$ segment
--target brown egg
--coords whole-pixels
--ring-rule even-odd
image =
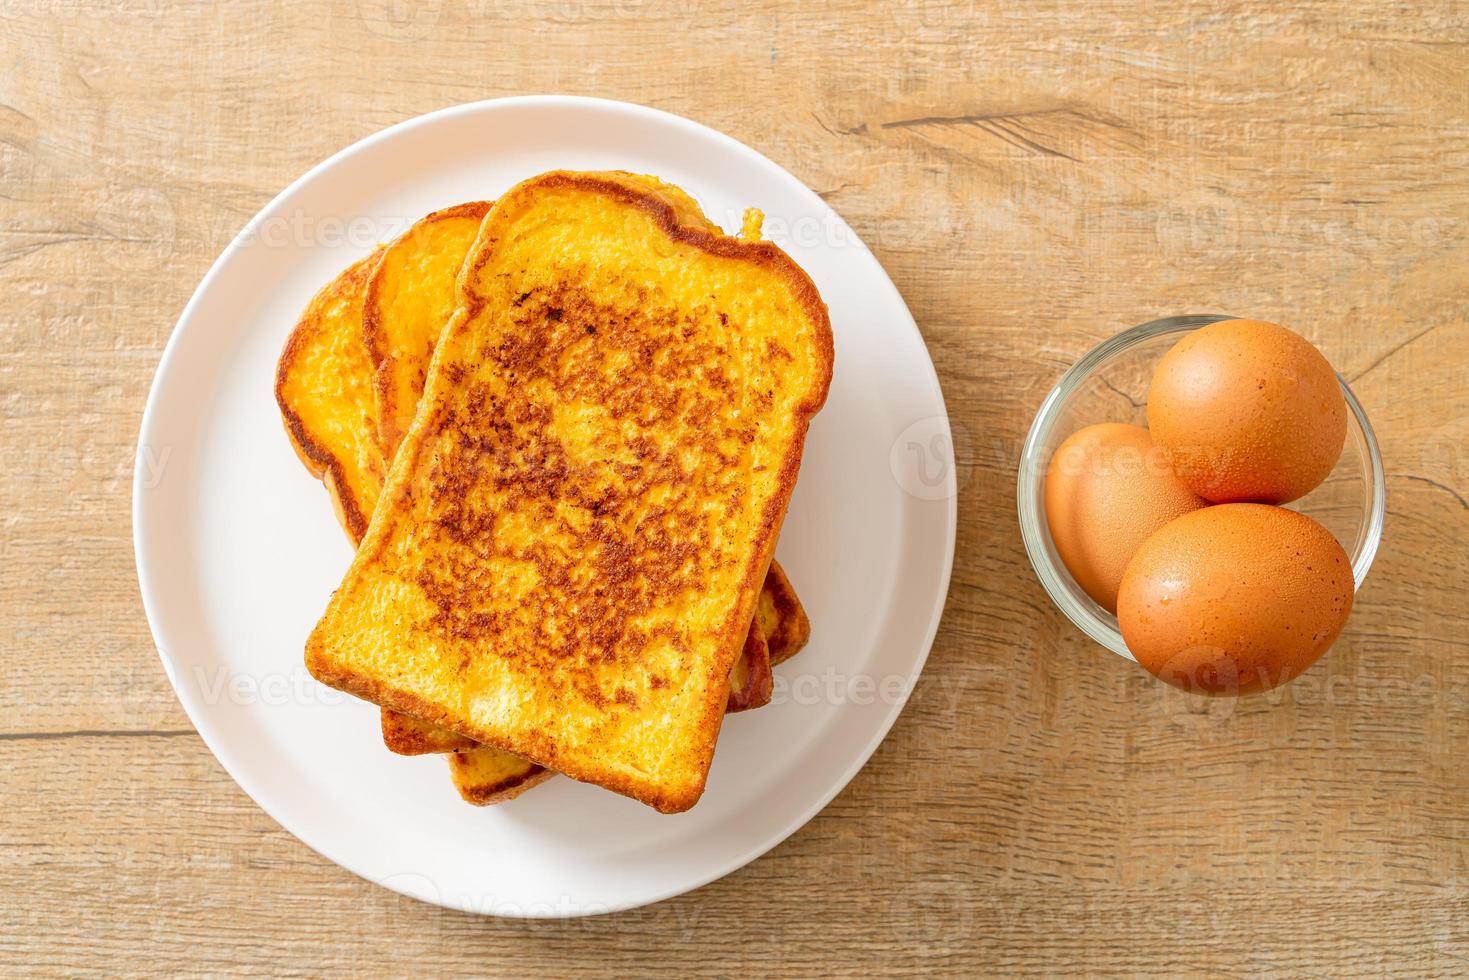
[[[1328,476],[1341,454],[1347,427],[1346,404],[1334,370],[1313,344],[1286,328],[1260,321],[1232,320],[1207,325],[1180,340],[1158,363],[1149,388],[1147,414],[1151,436],[1167,453],[1178,476],[1196,492],[1214,502],[1251,501],[1282,504],[1307,494]]]
[[[1263,504],[1227,504],[1200,509],[1174,520],[1143,542],[1125,572],[1117,604],[1122,635],[1138,662],[1159,678],[1184,689],[1207,694],[1250,694],[1288,682],[1308,668],[1335,641],[1351,610],[1355,586],[1350,562],[1342,547],[1324,527],[1303,514]]]
[[[1062,561],[1083,590],[1108,611],[1115,611],[1121,576],[1133,554],[1147,537],[1176,517],[1208,504],[1176,479],[1164,454],[1154,445],[1146,429],[1132,425],[1107,423],[1088,426],[1064,440],[1052,458],[1045,484],[1045,510],[1048,527]]]

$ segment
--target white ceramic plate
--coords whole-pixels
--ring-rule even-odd
[[[359,875],[420,899],[474,912],[529,916],[578,915],[635,907],[685,892],[734,871],[780,842],[820,811],[863,765],[892,725],[922,668],[943,608],[955,542],[956,496],[944,403],[930,359],[906,305],[874,257],[821,199],[783,169],[731,138],[679,117],[619,102],[534,96],[471,104],[413,119],[360,142],[311,170],[268,205],[216,262],[187,305],[162,357],[142,422],[134,487],[134,538],[143,602],[169,678],[200,735],[243,789],[301,841]],[[595,787],[558,778],[509,804],[479,810],[458,800],[442,758],[392,756],[380,744],[377,709],[314,683],[302,667],[303,642],[352,555],[322,487],[306,473],[286,442],[271,389],[280,346],[312,293],[349,263],[432,209],[497,195],[519,180],[552,168],[620,169],[657,174],[686,188],[716,222],[735,230],[745,205],[766,211],[766,233],[808,270],[830,307],[837,357],[829,400],[811,428],[800,478],[778,551],[813,621],[812,643],[778,671],[775,704],[727,719],[704,797],[690,813],[668,817]]]

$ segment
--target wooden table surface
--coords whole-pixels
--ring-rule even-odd
[[[0,696],[0,951],[7,973],[198,971],[585,974],[1125,972],[1469,972],[1469,52],[1469,7],[1447,2],[908,3],[900,5],[524,0],[360,0],[312,10],[285,4],[0,0],[0,350],[3,692]],[[825,812],[763,859],[691,895],[611,918],[536,923],[478,918],[404,900],[327,862],[289,835],[239,790],[192,729],[165,679],[139,603],[130,535],[130,474],[140,414],[160,353],[189,294],[231,236],[282,187],[323,157],[390,124],[452,103],[532,92],[584,93],[645,103],[695,118],[756,147],[823,194],[872,247],[908,301],[932,352],[954,419],[972,438],[962,461],[958,553],[945,617],[919,691],[874,759]],[[1389,498],[1384,548],[1335,651],[1295,685],[1270,698],[1208,703],[1174,693],[1084,639],[1048,601],[1025,560],[1012,505],[1018,448],[1037,404],[1068,363],[1115,330],[1166,313],[1221,309],[1286,322],[1316,342],[1357,390],[1383,442]]]

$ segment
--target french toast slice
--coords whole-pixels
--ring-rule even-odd
[[[354,544],[359,541],[382,484],[383,457],[371,444],[376,434],[372,365],[360,342],[366,317],[363,307],[375,270],[381,270],[382,249],[345,270],[313,299],[287,342],[278,366],[276,395],[290,441],[309,471],[325,482],[339,519]],[[461,750],[474,758],[473,764],[455,766],[455,778],[464,797],[480,803],[501,802],[550,777],[541,767],[406,715],[383,710],[383,729],[390,748],[405,754]],[[778,563],[773,562],[759,604],[761,628],[772,636],[785,637],[795,625],[809,636],[805,612]],[[760,680],[769,672],[763,659],[757,662],[740,661],[732,675],[730,711],[762,703]],[[443,251],[446,240],[452,252],[453,237],[442,235],[415,253],[399,252],[394,258],[418,263],[425,273],[453,281],[455,272],[433,269],[433,261],[456,271],[463,258]],[[474,203],[437,212],[422,220],[438,230],[468,220],[476,224],[489,205]],[[382,307],[390,314],[378,322],[414,316],[414,307],[402,302]],[[778,642],[770,651],[783,657],[794,651]],[[685,211],[698,209],[685,195],[681,203]],[[752,657],[759,643],[751,643],[745,654]]]
[[[373,389],[377,412],[377,438],[384,459],[391,459],[417,407],[433,350],[454,306],[459,271],[491,202],[465,203],[430,213],[386,247],[368,279],[362,301],[362,336],[373,371]],[[405,755],[468,750],[477,745],[470,738],[386,708],[380,713],[384,742],[390,750]],[[768,703],[770,682],[767,643],[750,642],[732,674],[730,711],[740,711]],[[717,231],[686,192],[655,177],[618,172],[609,177],[660,196],[673,207],[681,222]],[[788,617],[784,623],[760,621],[761,630],[796,626],[796,619]],[[745,232],[758,239],[758,225]],[[797,601],[792,612],[804,616]]]
[[[665,196],[614,177],[556,172],[521,183],[490,210],[463,270],[459,308],[439,338],[424,395],[357,556],[306,646],[307,667],[326,683],[671,812],[691,807],[702,791],[727,697],[728,677],[743,643],[796,475],[808,422],[824,401],[831,376],[832,341],[825,308],[807,276],[780,249],[684,224]]]
[[[456,307],[458,272],[492,203],[479,200],[440,210],[425,216],[387,246],[369,278],[363,298],[361,333],[372,366],[377,425],[376,434],[384,459],[391,460],[416,411],[429,364],[440,333]]]
[[[287,340],[277,364],[275,396],[289,440],[305,467],[326,486],[338,519],[355,544],[362,538],[382,487],[385,472],[384,459],[375,440],[375,403],[370,362],[360,340],[364,286],[381,254],[381,249],[347,268],[313,297]]]

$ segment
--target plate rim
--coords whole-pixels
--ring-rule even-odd
[[[815,802],[783,825],[782,829],[708,873],[633,899],[593,909],[538,908],[486,909],[442,895],[429,895],[413,890],[405,874],[378,878],[313,832],[289,824],[255,791],[232,752],[180,681],[161,634],[162,600],[153,576],[144,499],[148,476],[144,448],[151,431],[160,424],[160,401],[183,338],[196,310],[227,266],[279,203],[323,172],[386,141],[457,116],[528,107],[569,106],[635,116],[716,141],[739,154],[771,169],[815,197],[808,185],[779,164],[732,136],[679,114],[641,104],[596,97],[544,93],[487,99],[453,105],[402,120],[353,142],[310,167],[264,204],[229,242],[198,283],[171,330],[151,379],[136,442],[130,514],[137,581],[150,634],[176,698],[199,736],[219,764],[253,803],[296,839],[327,860],[362,879],[402,895],[441,907],[504,918],[565,918],[608,914],[651,905],[697,890],[751,863],[794,835],[832,802],[866,765],[905,710],[925,667],[947,606],[958,532],[958,479],[955,465],[947,467],[943,496],[944,552],[927,624],[911,673],[912,682],[841,776],[816,795]],[[924,378],[946,432],[952,432],[952,423],[932,355],[905,300],[884,267],[882,281],[924,351],[927,372]],[[835,208],[817,197],[835,215]]]

